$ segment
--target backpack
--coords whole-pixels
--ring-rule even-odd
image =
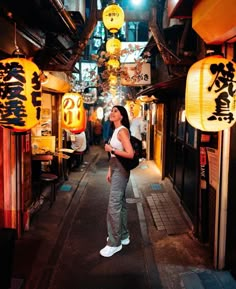
[[[139,165],[139,160],[142,156],[142,143],[140,140],[133,136],[130,136],[130,141],[132,146],[134,150],[134,156],[132,159],[126,158],[116,155],[117,158],[125,169],[128,171],[129,171],[135,168]]]

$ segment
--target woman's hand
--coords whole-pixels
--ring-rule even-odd
[[[110,167],[109,167],[106,178],[107,182],[109,182],[110,184],[111,180],[111,171]]]
[[[104,148],[106,152],[111,152],[112,148],[113,147],[109,144],[105,144]]]

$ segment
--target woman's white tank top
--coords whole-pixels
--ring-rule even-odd
[[[119,141],[118,136],[119,131],[123,128],[128,129],[124,126],[121,126],[115,129],[111,138],[110,143],[113,148],[117,150],[123,151],[124,149],[122,143]]]

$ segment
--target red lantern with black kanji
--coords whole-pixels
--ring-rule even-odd
[[[220,131],[230,127],[235,123],[236,119],[236,77],[235,73],[236,69],[236,65],[230,60],[218,55],[209,56],[193,64],[190,68],[187,76],[185,105],[186,111],[186,117],[189,123],[194,127],[203,131]]]
[[[22,133],[32,128],[40,121],[41,103],[41,92],[40,71],[36,64],[24,58],[9,58],[0,61],[0,126],[14,130],[16,132]]]
[[[82,95],[78,93],[77,93],[69,92],[71,93],[66,93],[62,98],[62,116],[61,123],[62,127],[69,130],[74,133],[79,133],[85,130],[86,128],[86,112],[84,108]]]

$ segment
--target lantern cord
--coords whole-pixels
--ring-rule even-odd
[[[25,54],[21,51],[17,44],[17,39],[16,41],[17,35],[16,22],[14,22],[14,41],[15,49],[12,54],[14,57],[23,58],[25,58]]]

